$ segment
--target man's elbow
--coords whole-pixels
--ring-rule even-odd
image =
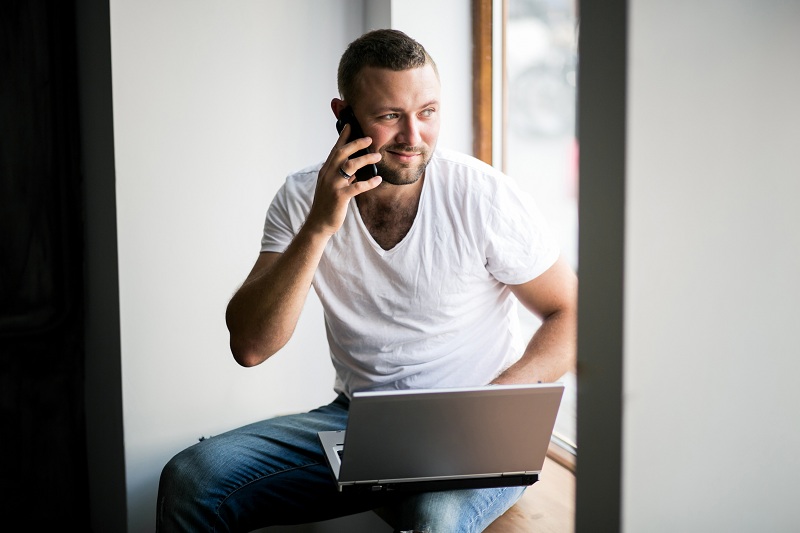
[[[244,367],[250,367],[258,365],[270,357],[282,347],[279,342],[271,338],[262,331],[254,331],[253,326],[241,320],[235,320],[235,316],[231,313],[229,308],[226,318],[226,324],[229,334],[229,346],[234,359],[238,364]]]
[[[230,341],[230,349],[234,359],[241,367],[251,367],[256,366],[263,362],[274,354],[278,350],[263,346],[256,346],[251,343],[238,342],[232,337]]]

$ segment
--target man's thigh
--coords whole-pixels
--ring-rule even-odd
[[[376,507],[385,501],[384,495],[346,495],[338,491],[324,457],[317,435],[318,431],[344,429],[347,421],[347,400],[339,399],[330,404],[306,413],[279,417],[247,425],[204,440],[186,449],[170,461],[162,474],[159,499],[159,530],[168,531],[212,526],[217,530],[247,531],[271,525],[311,522],[351,514]]]
[[[326,461],[317,435],[318,431],[345,430],[347,418],[346,404],[338,406],[334,404],[306,413],[281,417],[237,429],[230,435],[221,435],[227,442],[229,454],[231,441],[236,441],[236,448],[240,463],[236,488],[226,497],[225,505],[235,516],[253,516],[254,523],[247,526],[305,523],[329,519],[371,509],[383,503],[385,496],[378,494],[373,495],[345,494],[339,492]]]

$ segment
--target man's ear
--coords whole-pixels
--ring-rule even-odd
[[[341,112],[348,104],[344,101],[338,98],[333,98],[331,102],[331,108],[336,118],[338,119]]]

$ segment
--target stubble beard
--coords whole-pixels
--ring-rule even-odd
[[[377,163],[378,175],[382,176],[382,181],[394,185],[407,185],[415,183],[423,177],[427,166],[431,158],[431,153],[426,150],[404,150],[411,152],[420,153],[423,159],[418,165],[405,167],[389,166],[382,161]],[[396,147],[390,147],[396,151],[404,151]]]

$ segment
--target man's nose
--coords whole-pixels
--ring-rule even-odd
[[[398,142],[411,146],[416,146],[421,142],[420,129],[420,124],[416,117],[412,116],[406,116],[401,124],[401,129],[398,135]]]

